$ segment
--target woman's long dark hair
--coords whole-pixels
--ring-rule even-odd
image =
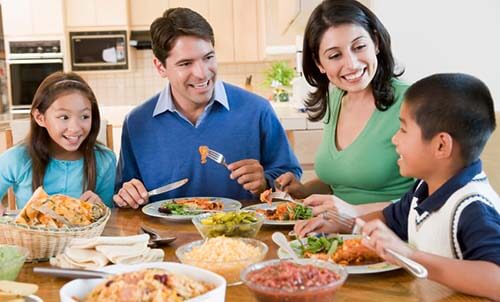
[[[394,102],[394,96],[391,84],[391,78],[400,76],[404,71],[395,74],[395,64],[391,49],[391,44],[390,35],[377,17],[367,8],[356,0],[324,0],[320,5],[316,7],[309,18],[305,31],[303,49],[303,70],[305,78],[310,85],[316,88],[316,92],[310,93],[305,103],[308,114],[311,121],[320,121],[325,115],[328,108],[328,96],[329,80],[325,74],[322,74],[316,64],[320,62],[319,57],[319,46],[324,33],[333,26],[338,26],[344,24],[355,24],[364,28],[369,34],[374,43],[378,43],[379,54],[377,54],[378,66],[371,84],[372,85],[376,108],[382,111],[387,110]]]
[[[96,162],[94,154],[94,148],[99,130],[100,124],[100,115],[95,95],[85,80],[75,73],[55,72],[43,80],[36,92],[32,104],[30,126],[30,131],[25,142],[32,161],[32,187],[33,191],[37,188],[42,185],[46,169],[50,159],[50,155],[49,144],[52,140],[48,133],[47,129],[38,125],[35,120],[34,115],[36,109],[43,115],[54,101],[61,96],[71,93],[79,93],[90,101],[92,118],[90,131],[88,136],[82,143],[79,148],[83,155],[84,161],[84,173],[82,183],[83,191],[90,190],[95,190],[96,180]]]

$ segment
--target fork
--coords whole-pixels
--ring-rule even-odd
[[[208,155],[207,157],[212,160],[219,164],[224,165],[227,169],[228,167],[228,166],[225,160],[225,157],[220,153],[211,149],[208,149]]]

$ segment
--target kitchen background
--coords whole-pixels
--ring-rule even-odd
[[[56,60],[66,71],[77,70],[88,81],[98,98],[104,117],[113,124],[115,152],[119,152],[121,122],[128,111],[159,91],[165,85],[152,66],[152,50],[142,48],[150,23],[167,8],[182,6],[193,8],[207,18],[214,28],[219,69],[219,78],[239,86],[251,89],[267,98],[272,95],[272,88],[263,84],[266,72],[273,63],[284,60],[295,67],[305,24],[310,13],[320,0],[0,0],[4,40],[0,40],[0,121],[7,125],[11,119],[25,118],[26,107],[21,106],[20,114],[14,113],[12,83],[19,82],[19,87],[36,86],[33,79],[20,80],[17,75],[9,75],[10,66],[22,66],[29,77],[39,75],[39,65],[47,66],[48,63],[32,63],[41,60]],[[488,84],[496,101],[496,110],[500,108],[500,0],[459,1],[449,0],[365,0],[361,2],[373,10],[387,27],[392,37],[394,55],[406,71],[403,78],[410,82],[436,72],[466,72],[477,76]],[[300,104],[300,97],[291,94],[291,102],[275,104],[277,112],[286,129],[293,134],[297,154],[306,171],[306,178],[313,177],[312,165],[316,148],[321,138],[321,125],[308,123],[304,114],[295,110]],[[75,55],[72,51],[77,42],[88,42],[101,47],[104,40],[94,40],[97,32],[108,39],[113,35],[116,46],[112,52],[108,52],[108,61],[98,62],[89,54],[84,70],[78,69],[75,60],[79,57],[85,63],[84,55]],[[27,41],[35,45],[23,48],[31,59],[31,65],[22,65],[11,49],[12,43]],[[39,50],[37,42],[46,40],[60,42]],[[84,38],[76,40],[70,39],[70,33],[82,33]],[[245,85],[245,80],[252,75],[252,86]],[[116,37],[116,32],[125,32],[124,38]],[[33,57],[39,51],[47,54]],[[2,65],[6,58],[8,67]],[[16,88],[25,92],[28,88]]]

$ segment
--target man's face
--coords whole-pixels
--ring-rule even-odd
[[[162,77],[168,78],[171,86],[171,90],[174,101],[182,106],[199,107],[204,107],[209,101],[213,94],[217,71],[217,65],[215,55],[214,48],[211,42],[194,36],[182,36],[177,38],[163,66],[156,58],[155,61],[155,66]]]

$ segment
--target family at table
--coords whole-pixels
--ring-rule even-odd
[[[132,111],[123,122],[121,150],[118,163],[112,151],[96,141],[100,122],[97,101],[89,85],[78,74],[58,72],[45,79],[36,92],[31,113],[31,130],[25,141],[0,155],[0,196],[10,187],[14,188],[18,208],[22,208],[37,187],[42,185],[49,194],[61,193],[91,201],[101,201],[110,206],[138,208],[146,203],[183,196],[214,196],[253,201],[265,190],[279,188],[313,209],[314,218],[296,223],[294,230],[301,237],[314,233],[352,233],[356,226],[360,226],[364,243],[389,262],[395,261],[385,250],[391,249],[426,266],[430,279],[464,293],[500,300],[500,200],[482,169],[480,155],[496,125],[492,96],[484,83],[471,75],[456,73],[438,73],[419,80],[411,85],[398,79],[405,71],[397,67],[392,53],[390,35],[377,17],[366,7],[354,0],[324,0],[312,13],[305,28],[302,67],[307,82],[316,89],[304,100],[310,121],[324,121],[323,139],[316,153],[315,168],[318,178],[303,184],[300,180],[302,171],[284,131],[268,100],[218,79],[213,28],[200,14],[187,8],[170,8],[153,22],[150,29],[154,56],[153,63],[159,75],[167,80],[165,88]],[[227,161],[227,167],[210,161],[203,165],[199,161],[198,147],[203,145],[222,153]],[[148,199],[148,191],[183,178],[189,178],[189,183],[177,189]]]

